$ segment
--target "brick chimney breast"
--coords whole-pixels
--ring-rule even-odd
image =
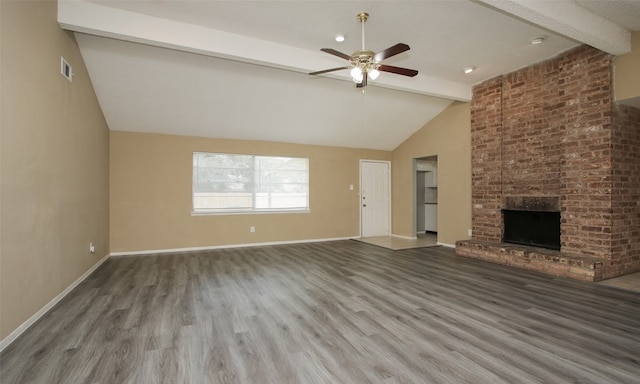
[[[595,281],[640,271],[640,109],[616,103],[613,97],[613,56],[583,44],[546,61],[474,85],[471,105],[472,221],[472,239],[456,242],[456,254],[583,280]],[[511,212],[523,212],[535,214],[560,213],[560,250],[541,250],[537,248],[504,243],[504,215]]]

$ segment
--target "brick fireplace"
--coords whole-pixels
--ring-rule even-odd
[[[474,87],[471,105],[472,169],[472,223],[473,239],[456,242],[456,253],[461,255],[583,280],[597,281],[640,270],[640,110],[613,102],[613,57],[589,46],[581,46],[550,60],[487,81]],[[560,213],[560,249],[548,249],[528,245],[505,243],[504,211],[539,212],[555,211]],[[543,215],[532,212],[534,217]]]

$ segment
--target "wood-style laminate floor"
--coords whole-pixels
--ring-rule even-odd
[[[0,383],[37,383],[365,383],[640,383],[640,293],[570,280],[454,256],[454,250],[441,247],[394,251],[354,241],[340,241],[161,255],[111,258],[0,355]]]

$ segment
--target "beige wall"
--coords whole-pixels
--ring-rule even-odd
[[[635,106],[640,105],[640,31],[632,32],[631,39],[631,44],[632,48],[631,52],[620,56],[616,57],[614,63],[614,94],[616,102],[631,99],[635,99]]]
[[[255,243],[350,237],[359,236],[359,202],[358,195],[360,159],[390,160],[391,152],[330,147],[217,139],[124,132],[111,132],[110,201],[111,252],[128,252]],[[308,157],[310,162],[310,213],[219,215],[191,216],[192,172],[192,155],[193,151],[257,154]],[[249,233],[249,226],[255,226],[257,232]],[[349,191],[349,185],[355,188]]]
[[[0,106],[1,142],[0,146],[1,180],[0,313],[0,338],[4,339],[101,259],[108,254],[108,130],[73,35],[60,29],[57,24],[57,5],[55,1],[0,1],[1,69],[1,101]],[[70,84],[60,73],[60,59],[62,55],[70,62],[76,75]],[[96,254],[90,254],[88,250],[90,240],[96,245]]]
[[[413,163],[414,158],[438,155],[438,242],[453,245],[457,240],[468,239],[467,230],[471,228],[471,172],[470,107],[468,103],[455,102],[451,105],[393,151],[392,162],[392,181],[393,233],[402,236],[415,236],[414,192],[416,187]]]
[[[359,159],[392,160],[393,233],[411,237],[413,229],[413,158],[438,154],[440,176],[439,241],[449,243],[465,237],[470,224],[469,104],[455,103],[393,152],[290,144],[236,141],[108,131],[73,35],[60,29],[56,22],[56,1],[0,1],[1,97],[0,121],[1,125],[0,298],[0,338],[4,339],[110,252],[120,252],[348,237],[359,235]],[[193,151],[212,151],[310,157],[310,213],[209,216],[191,216],[191,155]],[[64,56],[74,68],[74,80],[71,84],[59,74],[60,56]],[[88,253],[89,241],[96,245],[96,254]],[[256,233],[249,233],[249,226],[256,226]]]

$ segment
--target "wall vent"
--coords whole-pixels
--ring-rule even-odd
[[[61,57],[61,71],[62,75],[66,78],[71,82],[72,82],[72,77],[73,75],[72,68],[68,62],[63,58],[65,57]]]

